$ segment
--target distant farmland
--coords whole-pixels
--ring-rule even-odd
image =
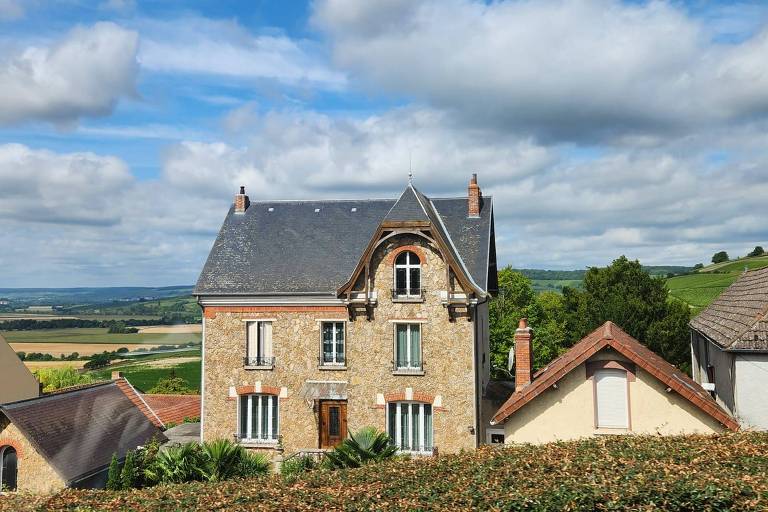
[[[55,329],[20,331],[2,331],[3,337],[10,343],[55,343],[78,344],[114,344],[122,346],[130,344],[174,345],[201,341],[201,333],[175,333],[153,332],[130,334],[109,334],[107,328],[71,328],[69,329]]]

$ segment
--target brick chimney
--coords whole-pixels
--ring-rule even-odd
[[[521,318],[518,327],[515,332],[514,338],[515,342],[515,391],[519,390],[531,383],[533,372],[532,330],[527,323],[527,318]]]
[[[477,174],[473,173],[468,188],[468,217],[479,217],[480,213],[480,209],[481,193],[480,188],[477,183]]]
[[[245,186],[241,186],[238,194],[236,194],[234,203],[235,207],[235,213],[241,214],[244,213],[250,204],[248,196],[245,193]]]

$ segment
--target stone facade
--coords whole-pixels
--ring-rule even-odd
[[[432,403],[434,446],[442,453],[474,448],[477,443],[478,396],[488,376],[484,375],[476,386],[475,353],[487,350],[487,318],[477,318],[478,313],[487,317],[487,307],[475,308],[475,315],[460,314],[452,322],[439,294],[447,289],[447,268],[438,250],[425,239],[414,235],[392,238],[376,249],[371,260],[371,285],[379,297],[370,320],[364,315],[356,315],[352,321],[344,304],[324,306],[204,306],[204,381],[202,423],[203,439],[232,438],[237,429],[237,393],[249,389],[278,395],[280,432],[286,454],[319,446],[318,403],[302,398],[299,393],[307,381],[336,381],[346,383],[348,432],[370,425],[386,430],[386,400],[408,400]],[[397,302],[392,299],[394,256],[406,247],[421,258],[421,286],[426,290],[423,302]],[[420,374],[401,375],[394,371],[395,322],[408,320],[420,322],[423,370]],[[243,358],[246,352],[246,320],[272,320],[274,369],[250,370],[244,368]],[[345,321],[346,366],[341,369],[330,369],[320,366],[322,320]],[[489,354],[478,354],[478,368],[484,373]],[[481,339],[476,340],[477,325],[483,325]],[[275,454],[274,448],[265,448],[270,453]]]
[[[12,446],[16,449],[18,461],[17,484],[17,490],[41,493],[50,493],[66,487],[65,483],[55,470],[40,454],[20,431],[5,417],[0,415],[0,447],[8,445]]]

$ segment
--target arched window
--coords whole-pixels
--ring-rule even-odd
[[[9,491],[16,490],[17,486],[17,477],[18,459],[16,450],[11,446],[0,447],[0,489]]]
[[[397,256],[395,263],[395,288],[392,293],[396,297],[421,297],[421,292],[420,278],[421,264],[420,259],[415,253],[408,251],[404,251]]]

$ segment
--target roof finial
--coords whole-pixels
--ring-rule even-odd
[[[409,185],[412,185],[413,181],[412,164],[412,151],[413,150],[409,149],[409,168],[408,181]]]

